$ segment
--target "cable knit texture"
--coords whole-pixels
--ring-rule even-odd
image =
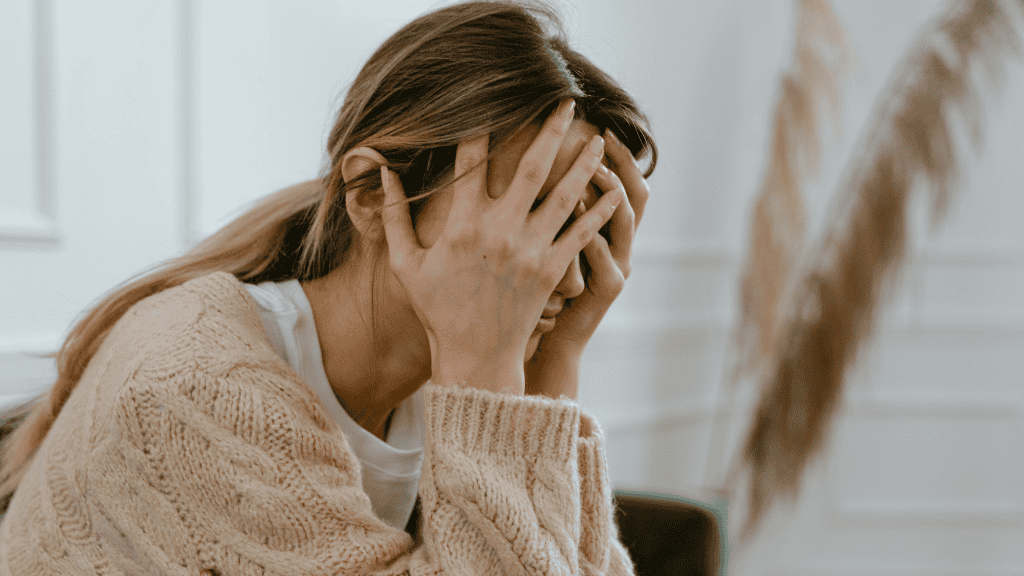
[[[95,355],[30,465],[0,528],[0,575],[366,575],[633,574],[632,564],[616,533],[601,430],[571,401],[501,395],[475,389],[426,385],[426,452],[420,488],[422,520],[416,540],[376,518],[360,482],[360,466],[341,431],[310,390],[275,352],[267,340],[255,304],[237,279],[227,273],[214,273],[142,300],[119,321]]]

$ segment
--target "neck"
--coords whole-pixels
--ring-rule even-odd
[[[381,439],[385,438],[388,419],[395,408],[429,379],[431,371],[429,344],[421,324],[412,310],[399,305],[386,289],[378,291],[374,298],[378,318],[387,321],[376,322],[371,311],[372,272],[363,268],[342,266],[323,278],[301,284],[312,309],[327,379],[338,400],[355,422]],[[378,271],[378,276],[385,277],[386,271]]]

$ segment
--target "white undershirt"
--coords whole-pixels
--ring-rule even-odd
[[[310,304],[297,279],[278,283],[266,282],[258,285],[242,284],[256,302],[266,332],[275,350],[317,395],[329,413],[342,429],[361,466],[363,487],[370,499],[373,510],[384,522],[398,529],[404,529],[415,505],[424,451],[424,408],[421,393],[418,391],[402,402],[394,411],[385,442],[357,424],[345,410],[330,387],[323,365],[319,342]]]

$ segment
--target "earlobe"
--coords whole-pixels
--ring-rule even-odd
[[[375,237],[382,234],[380,227],[377,223],[384,197],[383,190],[359,188],[347,190],[345,199],[347,211],[354,225],[362,236],[369,237]],[[367,147],[359,147],[348,151],[341,160],[342,178],[347,183],[351,182],[366,172],[378,171],[381,166],[387,163],[386,159],[377,151]]]

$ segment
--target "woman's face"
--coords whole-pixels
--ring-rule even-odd
[[[504,194],[511,184],[520,160],[541,129],[540,122],[527,127],[493,157],[488,166],[488,186],[491,196],[496,198]],[[535,207],[554,187],[568,171],[583,148],[592,137],[600,133],[596,126],[581,120],[574,120],[569,129],[556,156],[548,177],[540,191]],[[417,218],[415,230],[422,247],[428,248],[436,242],[447,220],[454,196],[454,186],[447,186],[432,195]],[[563,277],[548,300],[549,307],[563,307],[565,300],[579,295],[584,290],[584,282],[580,268],[579,255],[577,255],[566,271]],[[525,360],[533,356],[543,333],[535,329],[528,342]],[[599,197],[592,182],[587,188],[583,200],[588,210]],[[607,165],[607,158],[601,161]]]

